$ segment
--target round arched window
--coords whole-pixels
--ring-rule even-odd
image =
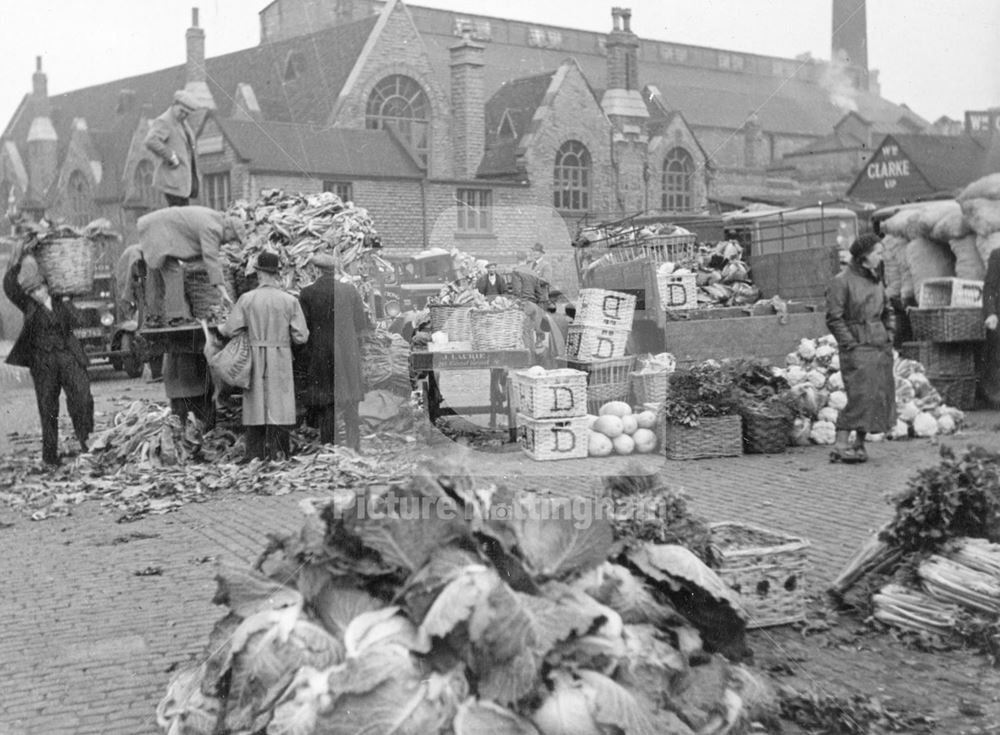
[[[695,169],[694,159],[685,149],[677,147],[672,149],[667,153],[663,166],[663,177],[662,208],[667,211],[689,211],[693,210],[694,195],[693,176]]]
[[[402,138],[410,144],[426,164],[429,145],[428,140],[428,132],[431,110],[428,97],[418,82],[409,77],[401,75],[392,75],[381,80],[375,87],[369,97],[366,110],[366,127],[372,129],[383,129],[391,126]]]
[[[590,205],[589,199],[591,180],[591,157],[587,148],[580,141],[571,140],[563,144],[557,152],[553,174],[553,204],[556,209],[583,211],[588,210]]]

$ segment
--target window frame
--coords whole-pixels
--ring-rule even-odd
[[[353,196],[353,182],[342,180],[322,180],[322,191],[336,194],[343,202],[354,201]],[[346,192],[346,196],[341,192]]]
[[[493,235],[493,189],[464,187],[456,189],[456,231],[461,234],[476,235]]]
[[[231,175],[229,171],[202,173],[199,199],[200,198],[204,206],[224,212],[232,201]],[[223,182],[224,195],[220,202],[219,194],[216,190],[216,182]]]
[[[384,129],[390,126],[413,148],[424,165],[427,164],[430,146],[432,110],[430,98],[423,86],[414,78],[401,74],[391,74],[380,79],[373,87],[366,100],[365,119],[365,127],[369,129]]]
[[[561,145],[557,151],[553,171],[553,205],[556,210],[571,212],[589,212],[592,198],[593,160],[588,148],[579,140],[568,140]],[[567,159],[576,159],[577,163],[568,163]]]
[[[94,219],[92,188],[86,175],[79,169],[74,169],[70,174],[67,180],[66,190],[67,218],[74,227],[83,227]]]
[[[689,212],[694,211],[694,175],[696,168],[694,158],[689,151],[679,145],[668,150],[663,160],[661,182],[662,187],[661,198],[661,207],[664,211],[679,212]],[[680,171],[673,166],[679,163]]]

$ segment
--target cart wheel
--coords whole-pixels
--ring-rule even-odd
[[[127,333],[122,335],[121,342],[121,349],[124,354],[121,359],[122,368],[130,378],[136,378],[141,377],[143,370],[143,363],[138,353],[133,335]]]

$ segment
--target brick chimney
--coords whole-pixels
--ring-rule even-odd
[[[455,176],[474,178],[484,153],[485,139],[485,110],[483,60],[485,46],[472,40],[470,32],[464,31],[462,40],[450,49],[451,87],[451,98],[453,118],[453,143]]]
[[[186,30],[186,80],[185,89],[193,94],[201,106],[211,109],[217,109],[207,83],[205,48],[205,31],[199,27],[199,11],[196,6],[192,11],[192,25]]]
[[[47,193],[55,180],[58,169],[58,137],[50,117],[50,105],[47,93],[47,78],[42,69],[42,60],[40,56],[36,58],[36,69],[32,78],[32,98],[34,117],[30,125],[26,141],[27,145],[28,190],[27,197],[32,203],[45,205]]]
[[[849,74],[859,89],[869,90],[869,76],[867,43],[866,0],[833,0],[832,9],[831,62],[836,63],[845,63]]]
[[[601,101],[602,108],[622,132],[628,126],[628,133],[633,133],[635,125],[640,124],[650,116],[639,90],[638,69],[638,58],[639,38],[630,29],[631,10],[627,8],[613,7],[612,11],[613,27],[607,37],[605,45],[607,56],[607,86]]]

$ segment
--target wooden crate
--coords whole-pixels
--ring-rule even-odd
[[[958,307],[982,307],[982,301],[983,281],[955,278],[931,278],[922,282],[918,296],[917,302],[920,308]]]
[[[538,461],[587,458],[588,453],[589,419],[585,416],[561,419],[535,419],[519,413],[516,418],[518,440],[525,454]]]
[[[809,540],[735,521],[710,524],[711,533],[710,550],[716,563],[716,572],[723,581],[738,594],[750,628],[754,628],[785,624],[805,619],[806,609],[806,579],[809,567],[808,551],[810,544]]]

